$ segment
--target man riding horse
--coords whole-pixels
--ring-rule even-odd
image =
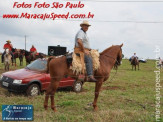
[[[134,54],[131,58],[131,63],[135,57],[138,61],[138,58],[135,52]]]
[[[33,61],[34,60],[37,53],[37,51],[35,47],[34,46],[33,44],[30,50],[31,53],[33,57]]]
[[[135,66],[135,72],[136,70],[136,66],[138,66],[138,71],[139,69],[139,61],[137,56],[135,52],[134,54],[131,58],[132,71]]]
[[[81,28],[77,33],[75,37],[75,45],[74,52],[79,56],[80,56],[82,62],[82,66],[84,67],[83,63],[85,63],[82,61],[85,61],[87,74],[88,78],[88,81],[90,82],[94,82],[98,81],[94,78],[93,73],[93,68],[92,59],[90,55],[90,50],[91,50],[88,37],[86,32],[87,32],[89,27],[92,26],[87,22],[89,21],[84,20],[86,21],[82,21],[84,22],[80,24]],[[83,72],[84,74],[84,71]]]
[[[9,49],[10,53],[12,57],[12,63],[13,61],[14,55],[13,54],[11,50],[12,50],[13,46],[14,45],[12,45],[10,40],[5,41],[8,42],[4,45],[3,49],[4,47],[5,50],[2,55],[2,64],[4,61],[4,56],[6,53],[6,49]]]

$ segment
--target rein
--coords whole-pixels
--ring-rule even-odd
[[[117,61],[118,60],[114,58],[114,57],[107,55],[103,55],[105,56],[113,59],[117,62],[115,63],[121,64]],[[116,71],[113,76],[109,81],[112,81],[115,77],[117,73],[117,68]]]
[[[120,64],[117,60],[116,58],[115,60],[115,58],[108,55],[104,55],[107,57],[114,59],[116,62],[116,63]]]

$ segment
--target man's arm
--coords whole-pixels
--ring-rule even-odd
[[[79,46],[83,52],[85,52],[84,49],[84,47],[81,39],[77,39],[77,41],[79,45]]]
[[[84,53],[85,54],[89,55],[89,52],[85,51],[82,40],[81,39],[77,39],[77,41],[79,45],[79,46]]]
[[[13,48],[13,46],[14,45],[10,44],[11,48]]]

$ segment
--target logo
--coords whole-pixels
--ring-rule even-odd
[[[54,54],[54,50],[52,49],[50,49],[50,55],[53,55]]]
[[[2,105],[2,120],[5,121],[32,121],[33,119],[33,106],[31,105]]]

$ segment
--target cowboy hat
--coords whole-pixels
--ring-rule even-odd
[[[84,25],[91,26],[87,20],[84,20],[80,25],[80,26]]]
[[[9,40],[5,41],[11,43],[11,41]]]

